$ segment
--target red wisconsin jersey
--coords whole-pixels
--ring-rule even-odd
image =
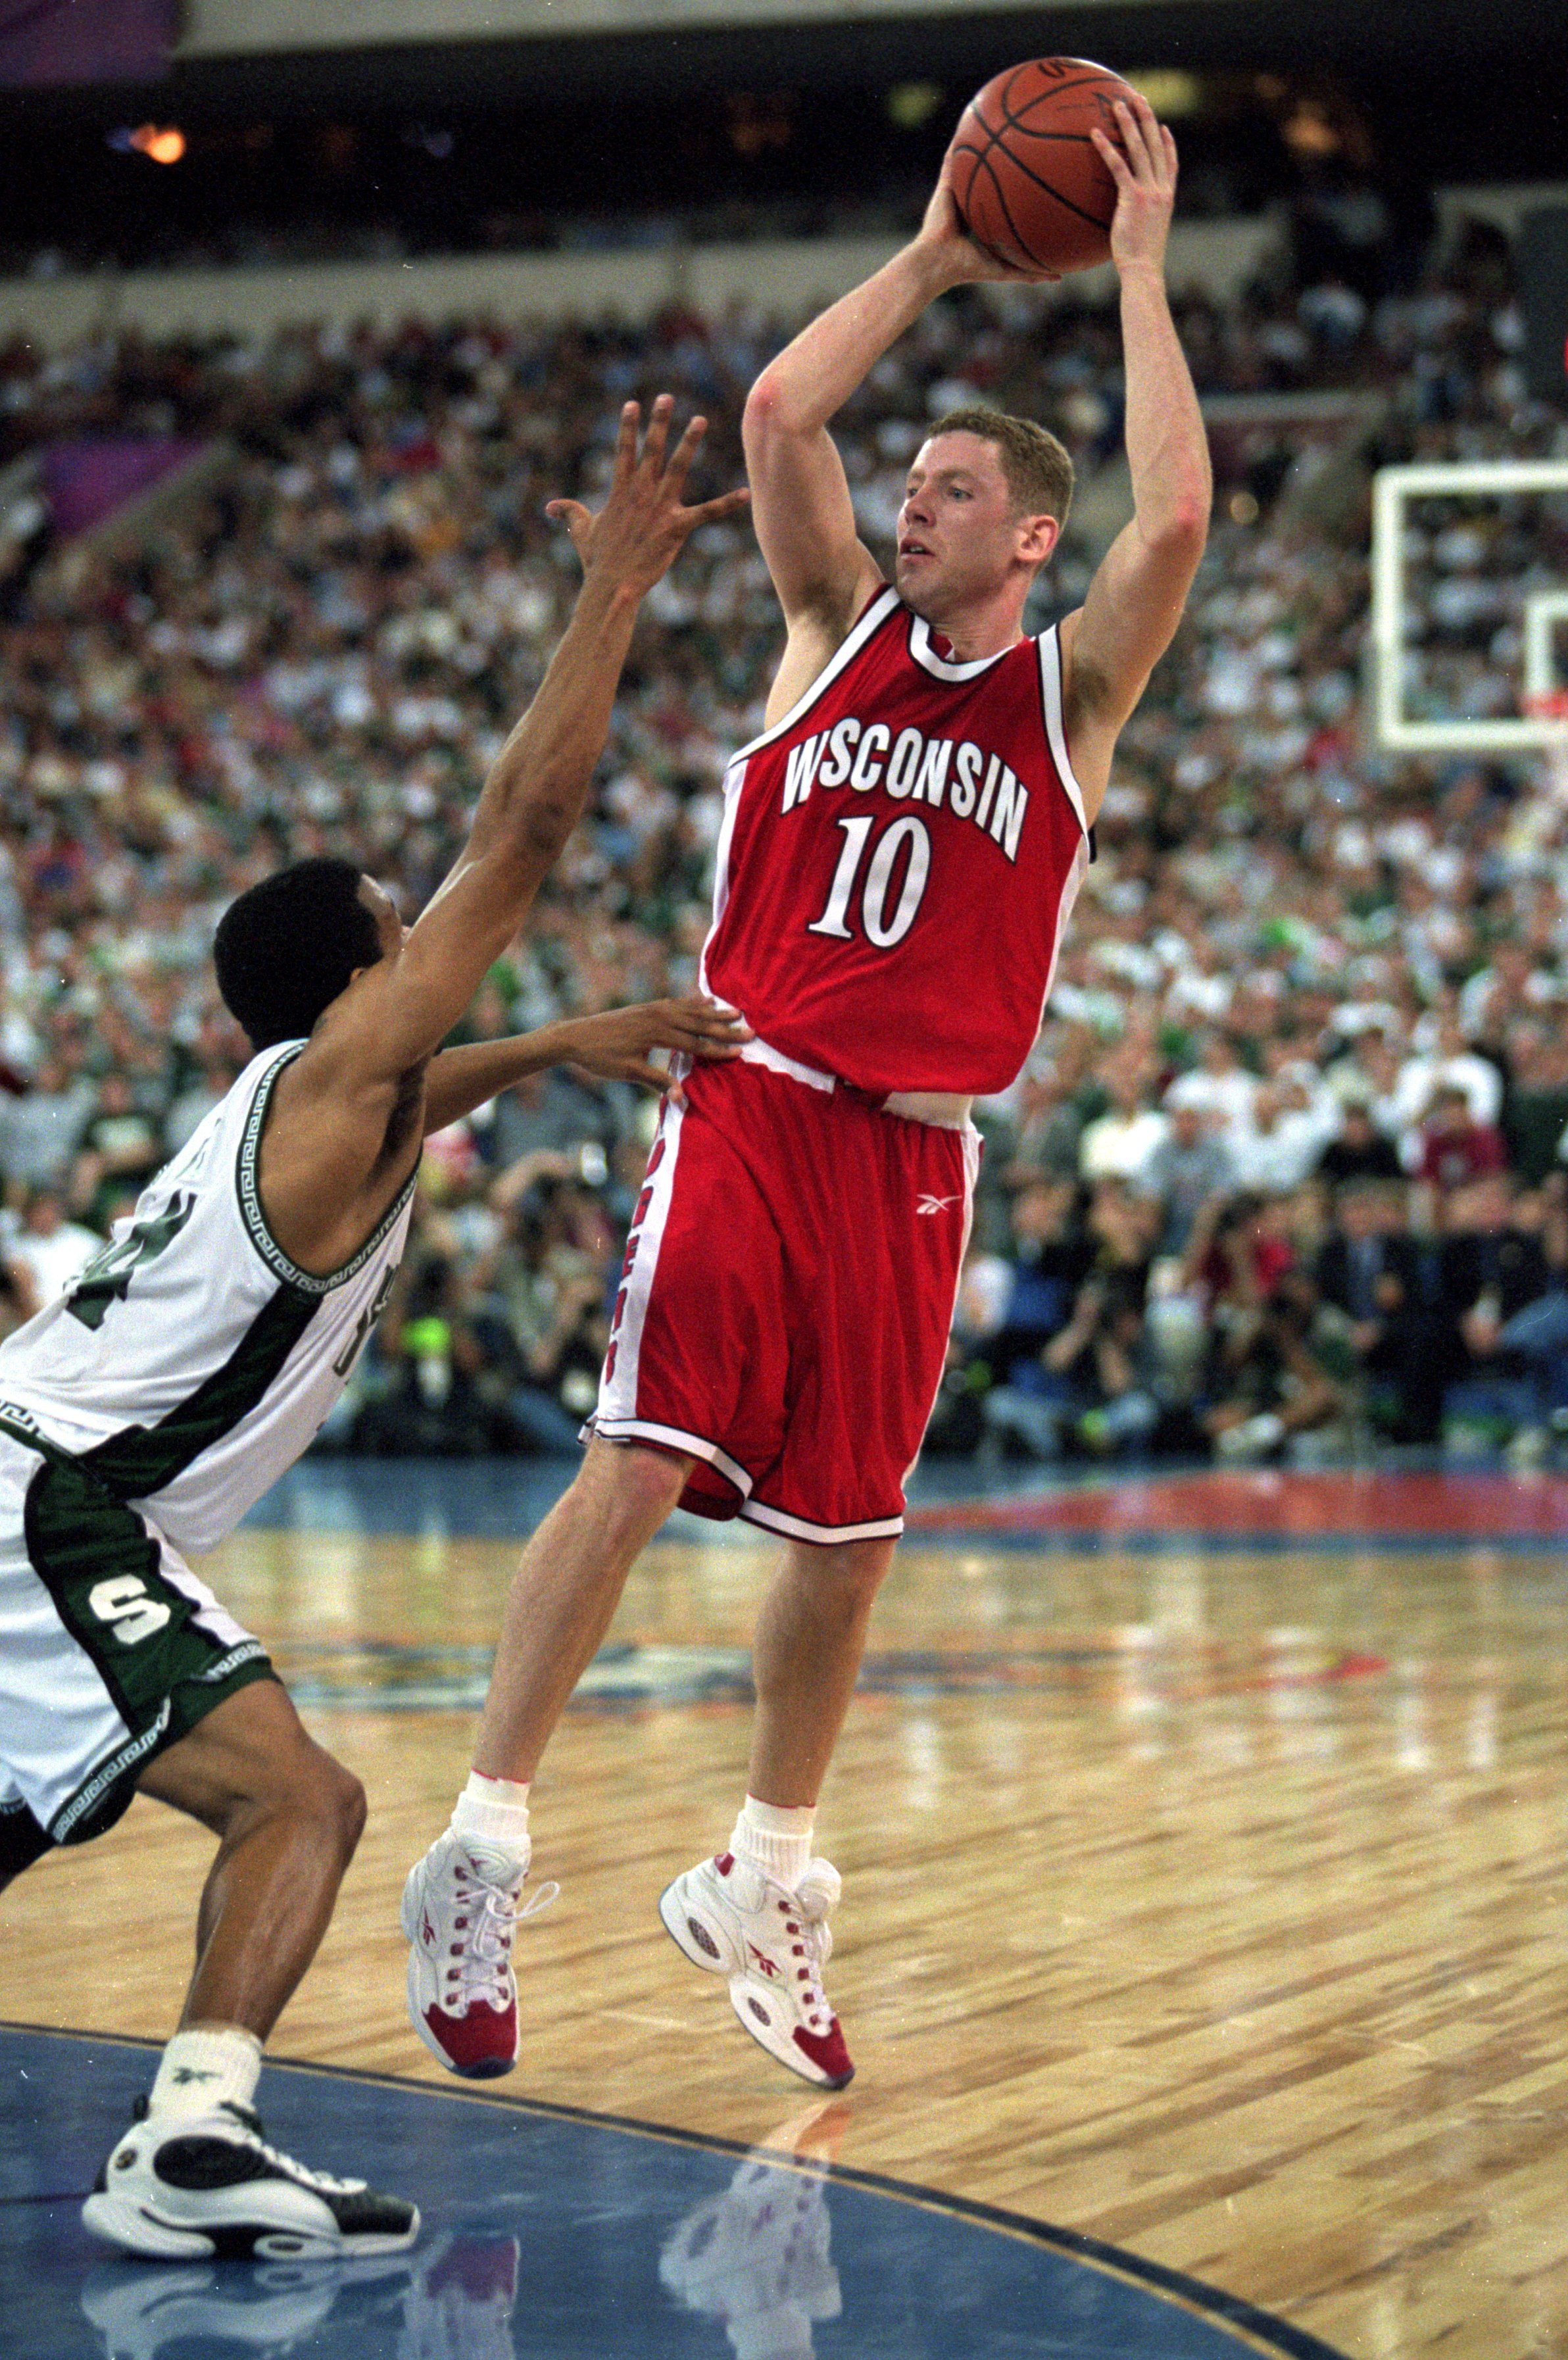
[[[1056,628],[991,658],[959,663],[938,656],[928,627],[887,587],[876,596],[804,698],[778,724],[735,756],[726,775],[713,923],[703,958],[704,987],[739,1010],[762,1040],[789,1056],[879,1095],[903,1090],[983,1095],[1007,1087],[1027,1057],[1040,1023],[1065,927],[1090,855],[1082,794],[1071,769],[1063,727],[1061,659]]]

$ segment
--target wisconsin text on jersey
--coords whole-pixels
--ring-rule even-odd
[[[788,750],[781,812],[786,814],[805,801],[814,786],[868,793],[879,786],[889,798],[947,807],[959,818],[972,818],[1015,863],[1030,794],[1009,766],[972,740],[931,738],[908,726],[896,738],[885,724],[847,716]]]

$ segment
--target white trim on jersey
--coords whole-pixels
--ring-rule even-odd
[[[892,1117],[943,1129],[962,1131],[968,1125],[973,1101],[972,1096],[954,1093],[894,1091],[883,1098],[879,1110]],[[741,1049],[737,1062],[752,1064],[794,1080],[822,1094],[831,1096],[840,1088],[839,1076],[793,1059],[756,1036]],[[690,1061],[683,1061],[680,1079],[690,1070]]]
[[[739,748],[731,759],[731,767],[779,738],[808,714],[815,703],[860,651],[898,603],[897,591],[887,585],[871,601],[827,663],[788,713],[757,738]]]
[[[740,1050],[739,1062],[753,1064],[789,1078],[826,1095],[833,1095],[838,1088],[837,1076],[793,1059],[756,1036]]]
[[[902,1516],[843,1526],[827,1526],[815,1524],[748,1499],[737,1513],[740,1520],[748,1521],[786,1536],[824,1546],[840,1545],[873,1538],[898,1538],[905,1529]]]
[[[989,656],[963,661],[946,660],[938,656],[931,645],[930,627],[924,617],[912,614],[908,650],[912,659],[934,678],[946,683],[961,683],[976,677],[1011,652],[1010,647]]]
[[[1065,732],[1062,656],[1058,625],[1053,625],[1038,638],[1043,712],[1049,743],[1055,765],[1086,839],[1089,832],[1085,798],[1072,767]],[[1055,958],[1053,954],[1051,971],[1054,975]]]
[[[602,1379],[594,1425],[598,1430],[607,1430],[606,1420],[636,1419],[642,1332],[671,1201],[684,1110],[679,1100],[667,1097],[661,1113],[659,1137],[664,1142],[664,1152],[649,1185],[648,1210],[635,1230],[630,1265],[623,1282],[624,1295],[612,1334],[613,1372]]]
[[[983,1144],[981,1134],[972,1120],[964,1122],[962,1143],[964,1171],[964,1205],[962,1240],[955,1266],[953,1295],[949,1315],[950,1329],[957,1309],[959,1290],[973,1233],[975,1195],[982,1161]],[[941,1392],[944,1371],[939,1373],[921,1434],[928,1428]],[[913,1475],[921,1455],[919,1449],[902,1479],[906,1487]]]
[[[702,993],[711,996],[707,970],[708,951],[726,908],[729,896],[729,856],[746,775],[746,761],[734,757],[725,772],[724,814],[715,850],[713,909],[710,928],[700,956],[698,984]]]
[[[607,1419],[595,1414],[585,1431],[613,1440],[645,1440],[705,1461],[724,1475],[742,1495],[743,1502],[749,1494],[753,1480],[745,1469],[716,1445],[703,1438],[658,1423],[634,1418]]]

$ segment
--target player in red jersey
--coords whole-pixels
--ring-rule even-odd
[[[875,277],[821,315],[761,374],[744,421],[757,532],[789,627],[761,736],[732,760],[704,981],[755,1035],[738,1060],[693,1072],[664,1116],[632,1229],[593,1432],[581,1475],[528,1546],[509,1598],[473,1778],[405,1895],[411,2016],[426,2045],[459,2073],[506,2071],[518,2046],[510,1935],[528,1861],[528,1786],[554,1723],[607,1627],[631,1563],[677,1502],[778,1532],[785,1546],[753,1645],[757,1709],[746,1797],[726,1851],[674,1880],[659,1905],[666,1928],[692,1963],[726,1976],[737,2018],[778,2060],[810,2081],[842,2087],[854,2069],[822,1983],[837,1873],[811,1854],[814,1804],[856,1678],[869,1612],[901,1528],[903,1489],[941,1376],[977,1157],[968,1099],[1010,1082],[1031,1047],[1118,734],[1174,631],[1204,543],[1211,487],[1203,429],[1164,291],[1162,263],[1175,187],[1175,146],[1141,99],[1118,110],[1119,145],[1094,134],[1119,191],[1111,248],[1120,278],[1127,444],[1136,508],[1075,612],[1035,641],[1021,631],[1026,595],[1058,540],[1072,485],[1068,454],[1036,425],[974,410],[938,422],[910,465],[892,585],[862,544],[829,421],[895,340],[943,292],[965,281],[1018,278],[966,240],[944,175],[916,238]]]

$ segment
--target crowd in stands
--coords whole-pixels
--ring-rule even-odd
[[[1033,1459],[1174,1452],[1242,1460],[1408,1444],[1541,1459],[1568,1421],[1568,794],[1547,759],[1393,759],[1371,737],[1363,695],[1369,468],[1391,458],[1568,453],[1563,416],[1527,402],[1505,250],[1473,234],[1392,293],[1281,279],[1225,308],[1193,293],[1177,308],[1202,392],[1357,391],[1336,448],[1291,451],[1260,411],[1223,475],[1212,544],[1180,637],[1125,735],[1088,879],[1037,1050],[1013,1089],[980,1106],[985,1177],[931,1449]],[[467,322],[156,344],[121,333],[58,355],[0,352],[0,422],[12,452],[61,432],[197,435],[226,453],[203,493],[126,545],[56,550],[38,530],[0,549],[0,1172],[5,1197],[0,1320],[13,1326],[60,1288],[231,1082],[245,1054],[211,982],[211,930],[233,892],[292,856],[346,850],[417,912],[452,858],[485,766],[537,683],[574,592],[575,560],[541,512],[547,497],[602,483],[621,400],[666,388],[712,419],[707,477],[735,481],[745,389],[793,323],[740,305],[713,320],[672,312],[648,327]],[[325,1441],[383,1452],[567,1448],[592,1401],[623,1238],[655,1112],[628,1089],[554,1073],[431,1142],[411,1250],[375,1345]],[[780,627],[749,529],[710,526],[648,604],[588,817],[466,1024],[476,1038],[693,986],[729,753],[757,729]],[[865,535],[885,548],[922,421],[975,396],[1042,418],[1067,442],[1090,492],[1120,452],[1118,343],[1111,310],[966,294],[939,304],[881,365],[839,425]],[[1412,545],[1411,703],[1481,715],[1512,709],[1521,582],[1568,575],[1568,504],[1418,512]],[[1094,552],[1072,530],[1037,602],[1040,620],[1082,598]]]

